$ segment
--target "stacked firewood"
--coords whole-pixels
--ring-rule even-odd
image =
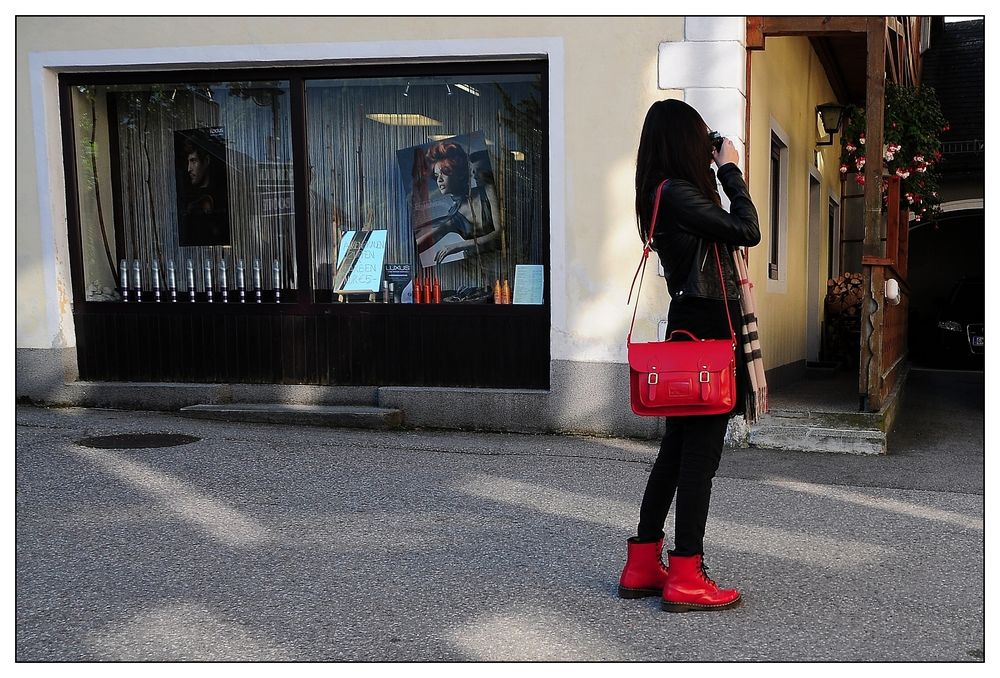
[[[829,279],[827,283],[828,290],[825,299],[825,306],[828,314],[855,317],[859,315],[863,296],[863,276],[859,273],[844,273],[837,277]]]

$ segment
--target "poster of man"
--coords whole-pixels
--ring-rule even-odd
[[[402,175],[410,190],[409,199],[411,222],[420,268],[436,267],[438,277],[453,290],[465,287],[490,289],[497,274],[502,226],[493,170],[484,135],[478,131],[400,150],[397,157]]]
[[[174,131],[174,138],[178,214],[179,224],[178,233],[180,246],[227,246],[231,244],[230,235],[225,137],[223,127]]]

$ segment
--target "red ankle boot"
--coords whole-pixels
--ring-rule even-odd
[[[664,587],[661,606],[664,611],[683,612],[694,610],[712,610],[729,608],[738,605],[741,599],[740,591],[733,589],[721,589],[707,575],[702,555],[686,556],[677,556],[668,552],[669,573]]]
[[[662,539],[655,542],[639,542],[636,537],[627,539],[627,561],[621,575],[618,590],[619,597],[629,599],[662,595],[664,585],[667,579],[667,568],[662,562]]]

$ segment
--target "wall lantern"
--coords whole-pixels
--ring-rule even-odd
[[[815,144],[819,146],[833,145],[833,135],[839,132],[843,116],[844,106],[836,103],[826,103],[815,107],[818,114],[825,133],[829,135],[829,139],[824,141],[820,141]]]

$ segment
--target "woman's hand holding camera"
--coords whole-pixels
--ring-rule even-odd
[[[730,163],[739,164],[739,154],[731,140],[725,137],[722,142],[720,149],[717,151],[713,149],[713,158],[717,168],[720,168],[726,164]]]

